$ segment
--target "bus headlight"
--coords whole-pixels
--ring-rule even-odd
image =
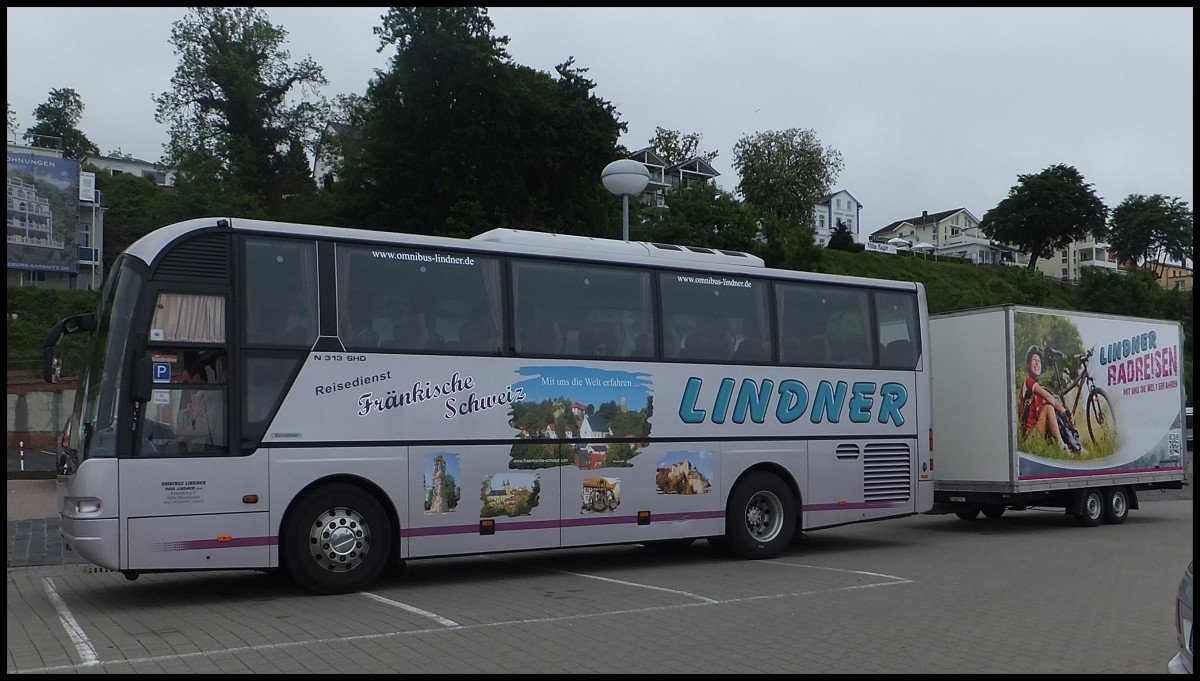
[[[102,501],[97,498],[88,497],[86,498],[77,498],[72,500],[74,508],[74,512],[78,514],[94,514],[99,512],[102,507]]]

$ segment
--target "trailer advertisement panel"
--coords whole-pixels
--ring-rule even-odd
[[[1183,466],[1182,380],[1182,340],[1178,324],[1139,319],[1017,311],[1013,314],[1014,421],[1017,425],[1018,476],[1021,480],[1119,472],[1180,470]]]

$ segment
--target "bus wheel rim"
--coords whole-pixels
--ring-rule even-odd
[[[757,541],[768,542],[775,538],[781,530],[783,518],[782,503],[777,496],[770,492],[762,491],[752,497],[747,507],[746,514],[746,528]]]
[[[309,538],[313,557],[317,564],[324,569],[333,572],[343,572],[354,569],[364,561],[370,548],[370,529],[360,514],[352,509],[337,508],[324,511],[312,525]]]

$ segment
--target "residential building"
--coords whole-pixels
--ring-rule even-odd
[[[326,126],[314,150],[313,177],[319,186],[327,188],[331,184],[336,181],[345,159],[352,157],[361,147],[361,132],[357,127],[342,123],[330,122]]]
[[[892,240],[899,239],[908,242],[908,248],[921,246],[922,250],[940,256],[963,258],[979,264],[1018,265],[1028,261],[1015,247],[990,240],[979,229],[979,220],[968,210],[962,207],[931,214],[924,210],[922,215],[894,222],[870,234],[870,242],[896,245]]]
[[[711,183],[721,174],[702,158],[694,157],[683,162],[671,165],[652,148],[647,147],[631,153],[628,157],[643,164],[650,173],[650,179],[642,195],[643,203],[648,207],[661,209],[667,207],[665,195],[667,191],[688,186],[696,182]],[[821,247],[826,247],[839,221],[848,227],[856,242],[861,242],[860,217],[862,205],[849,191],[841,190],[825,196],[823,200],[815,206],[813,223],[816,243]]]
[[[1113,272],[1119,272],[1115,259],[1109,252],[1109,243],[1090,237],[1074,242],[1049,257],[1039,259],[1034,267],[1047,276],[1071,283],[1078,282],[1081,277],[1080,273],[1082,268],[1093,267]]]
[[[1142,266],[1142,269],[1148,269],[1156,275],[1159,285],[1166,290],[1187,291],[1193,291],[1193,268],[1178,264],[1152,260]],[[1126,265],[1123,270],[1131,269]]]
[[[142,160],[131,157],[120,157],[96,155],[85,155],[80,162],[85,166],[92,165],[100,171],[114,177],[124,174],[131,174],[151,180],[160,187],[174,187],[178,172],[176,170],[167,168],[161,164]]]
[[[650,180],[642,195],[643,204],[652,208],[666,208],[665,193],[670,190],[686,187],[697,182],[710,183],[720,175],[704,158],[696,157],[671,165],[652,148],[646,147],[628,155],[628,158],[642,163],[650,173]]]
[[[840,190],[825,196],[823,200],[814,207],[814,218],[815,240],[817,245],[822,248],[826,247],[839,222],[845,225],[850,231],[856,243],[862,243],[860,214],[863,206],[855,197],[845,190]]]
[[[8,244],[7,285],[82,290],[97,290],[103,285],[103,266],[104,210],[92,172],[81,172],[79,161],[63,158],[61,150],[8,144],[8,162],[6,175]]]

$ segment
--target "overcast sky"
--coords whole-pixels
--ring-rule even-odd
[[[735,192],[734,145],[744,137],[767,131],[807,129],[842,154],[845,165],[833,188],[847,190],[864,205],[861,216],[866,232],[906,218],[963,207],[979,218],[1004,198],[1020,174],[1032,174],[1058,163],[1074,166],[1110,209],[1131,194],[1161,194],[1193,203],[1193,7],[1084,9],[996,8],[982,9],[782,8],[498,8],[488,9],[497,35],[507,35],[513,61],[548,73],[571,56],[596,84],[595,95],[614,104],[629,132],[618,141],[632,151],[647,146],[657,126],[700,135],[702,151],[716,151],[717,186]],[[86,106],[79,128],[105,153],[118,150],[149,162],[159,160],[168,130],[154,121],[153,97],[168,89],[178,61],[169,42],[171,24],[186,15],[186,8],[7,8],[7,100],[17,117],[17,137],[34,123],[32,112],[56,88],[74,88]],[[271,22],[286,29],[293,62],[310,55],[330,80],[324,95],[363,93],[375,70],[384,68],[391,51],[380,52],[373,31],[385,8],[265,8]]]

